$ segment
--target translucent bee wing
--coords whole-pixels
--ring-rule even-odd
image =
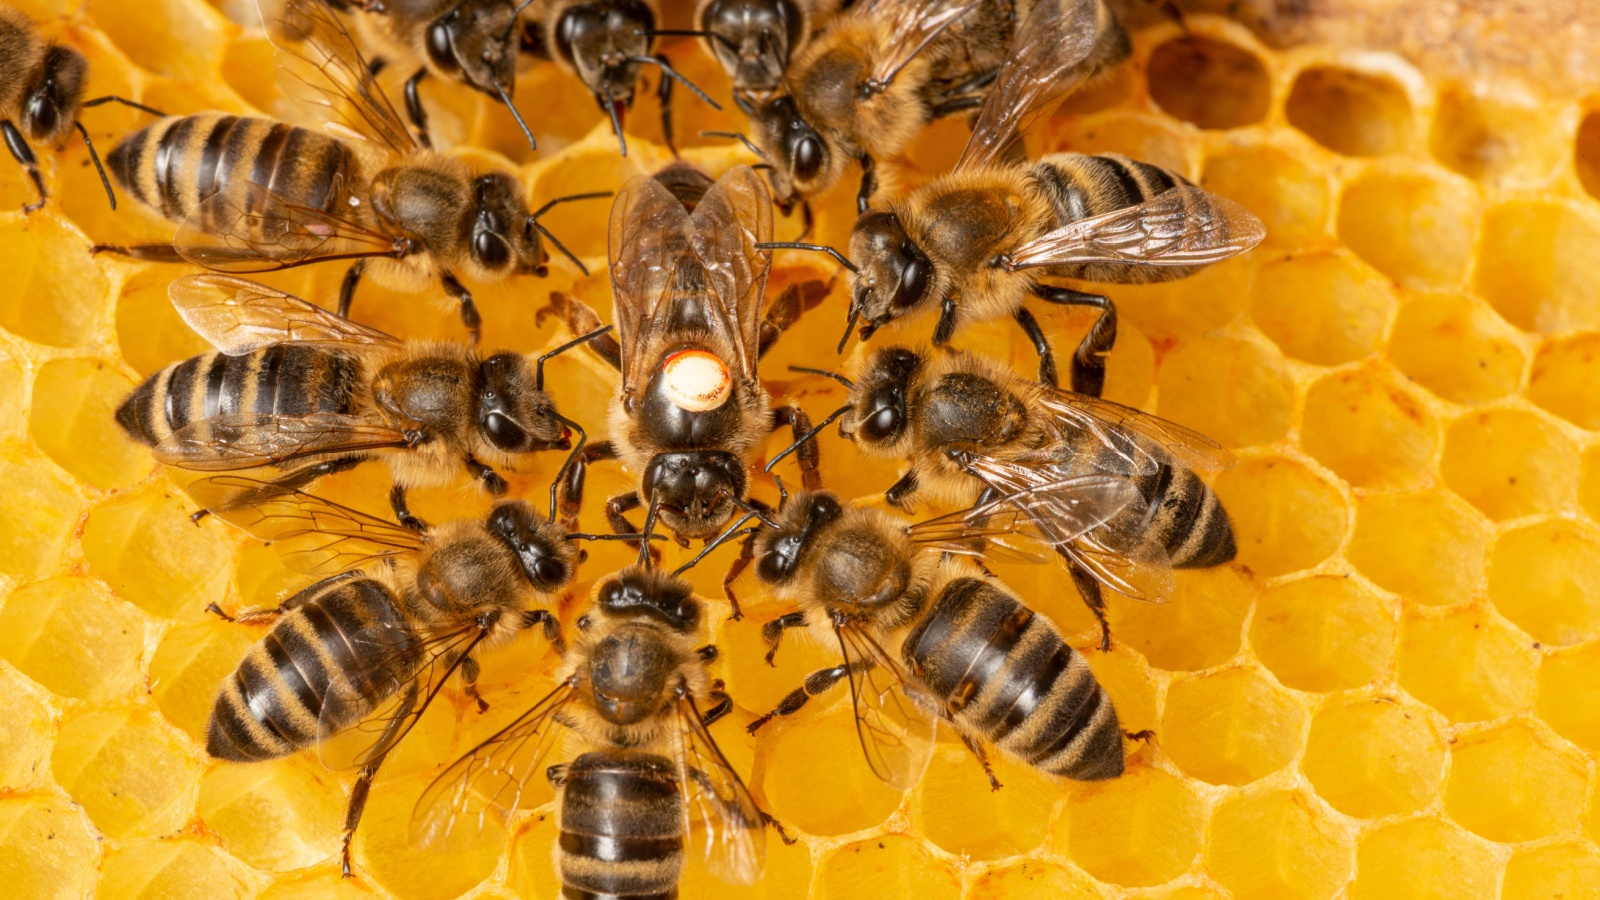
[[[771,264],[771,253],[757,248],[755,244],[772,240],[773,222],[772,203],[764,181],[749,166],[739,166],[724,174],[703,196],[689,220],[688,238],[708,276],[718,302],[712,316],[714,326],[733,347],[745,378],[755,378],[760,344],[761,317],[765,287]]]
[[[375,450],[401,448],[412,445],[406,435],[382,423],[358,417],[338,414],[316,414],[301,416],[282,416],[270,414],[237,414],[210,417],[189,423],[163,440],[154,448],[155,459],[167,465],[203,471],[225,471],[271,466],[315,456],[356,454]]]
[[[1221,261],[1253,248],[1266,237],[1261,221],[1239,204],[1190,184],[1180,184],[1139,204],[1071,223],[1027,242],[1000,259],[1010,269],[1109,263],[1162,266],[1197,266]]]
[[[866,83],[882,88],[890,84],[906,66],[948,29],[983,4],[983,0],[878,0],[863,8],[875,18],[890,23],[889,38],[884,43],[885,50],[875,62]]]
[[[889,655],[870,635],[851,625],[842,625],[835,629],[848,674],[859,742],[870,768],[882,780],[899,791],[908,791],[916,785],[931,758],[939,719],[937,702],[929,691],[905,672],[899,662]]]
[[[1170,560],[1166,552],[1157,542],[1134,540],[1106,530],[1083,537],[1062,547],[1062,555],[1075,563],[1103,586],[1131,599],[1152,603],[1167,603],[1176,587]]]
[[[702,824],[700,852],[712,874],[723,881],[735,884],[752,884],[760,878],[764,866],[765,844],[765,819],[743,781],[730,765],[706,727],[691,697],[686,692],[677,705],[677,747],[678,785],[689,822]]]
[[[417,801],[411,820],[412,838],[424,847],[451,846],[481,832],[490,814],[508,815],[522,807],[522,799],[530,779],[546,777],[543,764],[554,744],[561,712],[574,696],[576,679],[567,679],[511,723],[457,759],[428,785]]]
[[[188,492],[204,508],[256,538],[273,543],[287,566],[305,574],[326,575],[350,571],[380,560],[419,551],[425,542],[422,534],[302,491],[244,476],[224,475],[200,479],[187,487]]]
[[[1013,141],[1050,113],[1056,105],[1082,83],[1093,71],[1083,64],[1107,28],[1117,27],[1111,13],[1100,0],[1037,0],[1019,27],[1006,59],[980,108],[967,145],[955,171],[984,168],[998,164]]]
[[[967,555],[994,556],[1012,561],[1041,562],[1045,559],[1033,551],[1051,552],[1055,547],[1075,539],[1108,521],[1130,504],[1143,501],[1138,489],[1125,477],[1106,475],[1064,476],[1005,494],[981,505],[910,525],[906,530],[913,543]],[[1010,556],[1021,554],[1022,560],[1011,560]],[[996,545],[1003,553],[992,553]]]
[[[628,181],[618,193],[610,214],[608,248],[618,342],[621,349],[623,394],[635,392],[647,380],[656,356],[649,352],[658,333],[666,327],[664,312],[673,295],[672,287],[675,271],[692,255],[687,238],[688,213],[675,196],[653,178],[642,174]]]
[[[236,357],[278,343],[397,346],[401,342],[383,332],[364,326],[279,290],[239,278],[217,274],[200,274],[177,277],[169,287],[169,298],[185,322],[221,352]]]
[[[1092,434],[1101,447],[1112,451],[1112,458],[1121,462],[1110,471],[1132,475],[1153,475],[1169,457],[1192,469],[1200,471],[1218,471],[1235,465],[1236,457],[1211,438],[1169,420],[1126,406],[1087,395],[1057,390],[1045,390],[1039,401],[1056,421],[1058,429],[1078,429]],[[1100,465],[1106,465],[1102,455]]]
[[[269,272],[322,261],[363,259],[378,256],[401,257],[413,249],[409,238],[382,231],[367,221],[366,202],[352,194],[332,212],[311,208],[253,182],[236,182],[209,196],[179,227],[173,244],[185,260],[216,271],[236,273]]]

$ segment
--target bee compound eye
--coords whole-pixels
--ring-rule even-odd
[[[873,442],[885,441],[894,437],[900,430],[902,418],[899,410],[892,406],[886,406],[876,410],[862,422],[859,432],[862,437]]]
[[[500,269],[510,262],[510,249],[504,238],[490,231],[484,230],[476,233],[473,238],[473,255],[480,264],[490,269]]]
[[[484,417],[482,424],[483,429],[490,441],[499,449],[513,451],[521,449],[528,444],[528,434],[510,418],[499,412],[492,412]]]
[[[815,136],[807,135],[797,141],[794,150],[794,176],[801,180],[811,180],[817,176],[823,164],[824,151],[820,141]]]
[[[690,350],[671,354],[662,363],[662,385],[672,403],[681,409],[691,412],[706,412],[722,407],[731,394],[732,380],[727,366],[719,357],[706,351]]]
[[[534,575],[537,582],[548,587],[558,585],[565,581],[567,574],[567,567],[559,560],[549,557],[545,557],[538,560],[534,565]]]
[[[916,248],[907,246],[912,255],[902,270],[901,275],[891,302],[894,307],[902,309],[913,305],[919,301],[927,290],[931,267],[927,259]]]

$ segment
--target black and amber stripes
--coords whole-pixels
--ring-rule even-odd
[[[1076,780],[1100,780],[1115,777],[1123,771],[1121,733],[1112,703],[1094,677],[1083,657],[1065,644],[1052,623],[1032,611],[996,583],[964,576],[947,582],[930,601],[930,607],[906,637],[901,652],[916,676],[933,691],[960,732],[986,739],[1000,749],[1044,771]]]
[[[369,577],[340,575],[309,586],[285,604],[287,610],[264,638],[252,647],[217,697],[207,732],[207,752],[215,758],[243,762],[273,759],[301,750],[359,720],[383,702],[413,667],[417,641],[388,586]],[[337,703],[326,721],[321,721],[324,703]],[[331,685],[337,692],[334,699],[328,697]]]
[[[1055,227],[1134,206],[1177,186],[1191,184],[1184,177],[1166,169],[1114,153],[1096,155],[1060,153],[1044,155],[1030,170],[1030,179],[1055,211]],[[1137,284],[1176,280],[1196,273],[1205,266],[1163,266],[1133,263],[1094,263],[1085,265],[1050,267],[1050,274],[1104,283]],[[1197,202],[1190,204],[1186,214],[1224,228],[1227,220],[1210,202],[1211,195],[1197,192]]]
[[[678,896],[677,885],[683,862],[683,806],[673,764],[661,756],[633,751],[611,750],[584,753],[567,767],[560,805],[560,831],[556,864],[566,900],[671,900]]]
[[[360,362],[347,354],[303,344],[277,344],[238,356],[210,352],[171,365],[147,379],[126,398],[116,411],[117,422],[135,439],[152,447],[192,422],[223,415],[249,413],[300,416],[322,413],[345,414],[351,412],[356,389],[361,382]]]
[[[204,112],[196,115],[164,118],[122,139],[106,157],[107,167],[126,192],[165,218],[180,223],[201,210],[200,227],[213,231],[212,211],[201,204],[215,193],[245,183],[257,184],[297,205],[326,212],[348,200],[350,185],[359,173],[356,157],[345,144],[319,132],[267,119]]]

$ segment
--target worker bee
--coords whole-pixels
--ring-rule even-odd
[[[661,17],[656,0],[530,0],[532,7],[523,17],[523,52],[548,60],[578,77],[610,119],[624,157],[627,153],[622,120],[633,104],[640,73],[645,65],[658,66],[662,76],[658,84],[664,140],[675,153],[671,107],[674,81],[682,84],[713,109],[722,109],[711,97],[675,70],[664,56],[653,51],[656,36],[670,33],[659,28]]]
[[[276,46],[284,86],[328,117],[334,136],[272,120],[211,113],[166,118],[122,140],[107,157],[118,183],[150,210],[180,225],[173,245],[99,246],[95,248],[158,261],[189,261],[221,272],[265,272],[328,260],[355,260],[340,291],[339,314],[347,315],[358,282],[367,269],[384,284],[410,290],[435,277],[460,305],[461,318],[476,340],[481,322],[471,294],[455,275],[458,270],[479,281],[547,271],[542,236],[584,268],[538,221],[555,203],[609,195],[586,194],[560,198],[529,214],[521,183],[509,172],[471,173],[461,160],[420,150],[382,92],[343,25],[323,0],[285,0],[284,11],[267,29]]]
[[[798,55],[817,31],[842,6],[850,5],[850,0],[759,0],[699,0],[694,18],[702,32],[705,49],[724,67],[732,80],[734,91],[761,95],[777,90],[792,58]]]
[[[27,172],[40,198],[22,208],[28,215],[44,207],[49,196],[31,144],[59,147],[76,127],[98,172],[112,209],[116,209],[116,197],[86,128],[78,121],[81,110],[115,102],[159,116],[161,112],[115,95],[86,100],[82,98],[88,65],[83,55],[74,49],[46,40],[23,12],[0,5],[0,131],[11,154]]]
[[[578,619],[578,633],[564,658],[557,687],[509,725],[460,758],[430,784],[419,800],[412,820],[423,844],[439,844],[462,832],[478,830],[492,811],[506,816],[522,807],[529,781],[545,775],[560,790],[560,835],[555,855],[564,897],[675,897],[691,821],[705,824],[700,850],[714,876],[736,883],[753,883],[763,870],[766,817],[707,729],[732,709],[732,701],[706,671],[717,652],[713,645],[695,647],[702,607],[686,581],[639,565],[628,567],[600,583],[594,610]],[[568,764],[540,771],[544,760],[566,731],[591,748]]]
[[[204,471],[227,471],[269,466],[284,470],[281,483],[298,487],[317,477],[373,458],[388,462],[395,478],[394,503],[402,522],[414,522],[405,506],[406,488],[444,484],[459,464],[494,495],[504,493],[507,483],[493,468],[528,452],[569,447],[570,434],[584,429],[558,412],[543,388],[543,362],[576,344],[559,347],[534,362],[510,350],[483,357],[461,344],[401,340],[348,320],[285,293],[229,276],[202,274],[177,278],[169,290],[179,314],[218,349],[171,365],[144,381],[118,408],[116,419],[132,438],[155,448],[155,458],[169,465]]]
[[[336,8],[353,8],[363,12],[360,31],[381,49],[373,64],[384,65],[396,60],[419,66],[404,84],[404,99],[408,115],[423,147],[432,147],[425,113],[418,87],[428,75],[463,84],[504,104],[522,129],[532,148],[536,149],[536,141],[512,101],[519,50],[518,4],[509,0],[360,0],[346,4],[344,0],[325,0]],[[261,0],[264,6],[275,6],[275,0]]]
[[[764,434],[787,423],[797,438],[811,429],[809,420],[796,405],[775,410],[757,372],[758,358],[784,323],[761,316],[770,256],[754,246],[772,233],[772,208],[765,186],[749,166],[730,170],[696,202],[692,213],[660,179],[639,175],[624,186],[611,212],[609,248],[618,342],[595,348],[622,371],[621,389],[611,410],[611,441],[591,445],[571,470],[566,492],[572,511],[581,503],[585,464],[602,459],[619,459],[630,471],[641,473],[640,489],[611,499],[605,508],[608,521],[618,533],[638,533],[623,514],[642,506],[682,540],[714,538],[748,490],[748,467]],[[557,298],[573,330],[591,328],[600,318],[573,298]],[[807,483],[815,476],[815,442],[803,442],[801,460]]]
[[[1100,474],[1065,478],[950,515],[914,523],[880,509],[845,505],[829,491],[808,491],[785,497],[775,516],[765,516],[755,536],[756,574],[776,597],[799,608],[764,625],[770,664],[786,629],[808,626],[821,641],[839,646],[842,663],[817,672],[747,728],[753,733],[773,718],[793,714],[812,698],[848,678],[860,745],[873,772],[900,791],[915,785],[931,754],[938,719],[948,720],[982,763],[994,789],[1000,786],[988,765],[985,743],[1049,773],[1078,780],[1112,779],[1123,771],[1123,755],[1116,713],[1082,657],[1063,642],[1055,626],[964,556],[979,552],[972,542],[986,536],[1000,543],[981,551],[990,558],[1033,524],[1032,506],[1049,507],[1055,534],[1080,535],[1106,521],[1138,497],[1128,480]]]
[[[552,611],[579,564],[573,540],[592,536],[566,533],[524,501],[500,501],[483,521],[464,520],[441,523],[419,533],[305,493],[239,476],[215,476],[190,487],[196,498],[256,538],[277,543],[285,564],[309,574],[335,573],[299,591],[274,610],[244,614],[244,621],[274,620],[270,632],[250,649],[218,693],[207,730],[207,752],[214,758],[240,763],[275,759],[316,745],[330,767],[360,767],[349,801],[340,851],[345,876],[350,874],[350,842],[361,817],[372,780],[384,759],[429,707],[452,675],[458,675],[465,692],[487,708],[474,689],[479,670],[476,656],[537,625],[558,650],[562,645],[559,623]],[[324,741],[358,726],[359,736],[332,744]]]
[[[1062,511],[1045,502],[1027,506],[1030,516],[1066,565],[1081,596],[1102,626],[1102,648],[1110,648],[1102,586],[1139,601],[1165,602],[1174,588],[1172,568],[1206,568],[1232,561],[1236,551],[1230,520],[1217,495],[1194,473],[1231,467],[1235,458],[1209,438],[1177,424],[1110,401],[1063,391],[1013,375],[1007,367],[977,355],[959,352],[926,355],[892,345],[873,352],[855,381],[825,372],[849,387],[849,402],[828,419],[839,418],[840,432],[869,456],[910,460],[908,471],[884,493],[887,501],[905,509],[923,491],[943,503],[966,504],[1029,490],[1070,476],[1101,473],[1126,479],[1138,490],[1138,500],[1086,534],[1070,535],[1052,523]]]
[[[1002,69],[978,113],[973,133],[955,170],[855,222],[847,258],[818,245],[785,245],[834,253],[853,273],[852,299],[842,348],[859,320],[863,340],[878,328],[909,313],[939,311],[932,342],[942,346],[964,325],[1011,315],[1025,331],[1041,357],[1040,380],[1056,385],[1056,368],[1048,340],[1023,302],[1030,294],[1048,302],[1090,306],[1102,312],[1072,358],[1072,390],[1097,397],[1103,389],[1105,361],[1117,337],[1115,308],[1107,297],[1043,283],[1034,273],[1112,283],[1147,283],[1181,278],[1256,246],[1265,235],[1260,221],[1242,206],[1198,188],[1175,173],[1119,155],[1049,154],[1030,167],[1008,161],[1021,130],[1047,113],[1079,80],[1099,6],[1090,0],[1036,4],[1020,29],[1013,56]]]
[[[1057,74],[1067,90],[1128,56],[1129,46],[1122,28],[1100,0],[1033,0],[1015,4],[1001,0],[877,0],[859,5],[838,16],[794,59],[779,93],[759,103],[736,96],[752,122],[752,139],[773,167],[771,174],[779,201],[786,203],[821,193],[839,181],[850,161],[860,163],[863,175],[857,198],[859,212],[865,213],[876,187],[875,160],[897,158],[927,123],[980,105],[1001,67],[1013,54],[1034,52],[1029,43],[1047,39],[1054,53],[1072,58]],[[1027,8],[1032,7],[1020,30],[1016,26]]]

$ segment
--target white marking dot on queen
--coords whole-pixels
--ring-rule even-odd
[[[701,350],[684,350],[669,355],[662,363],[663,384],[672,402],[680,408],[690,412],[704,412],[720,408],[731,394],[732,381],[728,368],[720,358],[709,352]]]

